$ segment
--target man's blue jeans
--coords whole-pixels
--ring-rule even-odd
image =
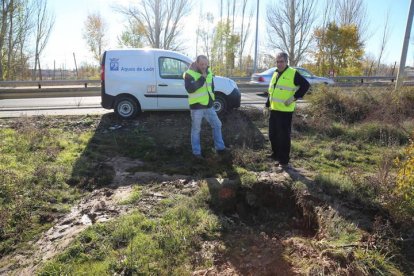
[[[191,137],[192,151],[194,155],[201,155],[200,135],[202,122],[203,117],[207,120],[212,128],[213,132],[214,145],[216,150],[223,150],[225,147],[222,136],[221,128],[222,124],[215,111],[213,107],[205,109],[195,109],[191,110],[191,117],[192,121],[191,132]]]

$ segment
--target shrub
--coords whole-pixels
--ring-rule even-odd
[[[345,92],[337,88],[328,89],[324,88],[321,88],[313,92],[309,99],[311,106],[309,110],[310,115],[324,122],[334,121],[346,123],[354,123],[363,120],[369,114],[369,107],[372,103],[372,97],[366,92],[361,91],[357,93],[349,92]]]
[[[412,217],[414,214],[414,141],[411,141],[410,145],[406,148],[403,159],[397,159],[396,163],[399,167],[397,178],[397,185],[396,190],[397,194],[403,198],[402,206],[405,210],[405,213]]]
[[[395,92],[390,88],[376,88],[376,89],[364,87],[356,88],[348,88],[316,87],[311,95],[307,97],[311,104],[309,110],[309,114],[314,118],[326,123],[333,121],[344,123],[356,123],[364,120],[369,121],[379,121],[391,123],[398,123],[407,119],[407,117],[414,117],[414,95],[412,87],[405,87]]]

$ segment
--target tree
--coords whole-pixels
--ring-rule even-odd
[[[336,21],[339,26],[344,26],[348,25],[348,26],[353,24],[356,25],[358,30],[361,41],[364,42],[368,36],[368,29],[369,25],[367,13],[367,10],[364,4],[364,0],[336,0]]]
[[[201,41],[201,47],[202,51],[207,57],[210,61],[210,65],[213,65],[214,62],[215,61],[211,60],[212,52],[212,43],[214,35],[214,31],[215,33],[213,22],[214,24],[214,18],[213,14],[209,12],[205,14],[200,16],[200,23],[198,29],[197,35],[200,37]]]
[[[34,68],[33,79],[35,79],[37,68],[41,71],[40,62],[40,56],[42,52],[46,46],[52,29],[55,21],[55,17],[51,12],[49,15],[47,8],[47,0],[34,0],[34,5],[35,27],[35,64]],[[40,71],[40,80],[42,77]]]
[[[1,11],[0,18],[1,16],[0,37],[0,80],[4,80],[4,69],[3,58],[4,60],[3,53],[3,48],[5,44],[7,31],[8,27],[8,16],[13,5],[13,0],[3,0],[2,3],[1,7]]]
[[[9,39],[8,56],[8,70],[7,79],[16,79],[19,74],[21,79],[25,79],[25,74],[27,74],[28,68],[29,52],[27,49],[27,43],[30,37],[33,26],[32,20],[33,6],[29,4],[28,0],[15,0],[14,15],[14,23],[10,25]]]
[[[213,41],[211,63],[214,71],[218,74],[227,74],[229,69],[234,68],[234,62],[235,54],[238,44],[240,40],[239,36],[231,32],[231,23],[228,19],[226,22],[218,22],[214,33],[214,37]],[[224,48],[224,55],[225,59],[222,58],[221,52]],[[224,40],[224,45],[222,44]],[[224,63],[224,69],[223,65]]]
[[[327,57],[324,53],[324,49],[322,48],[325,44],[325,36],[326,32],[320,32],[320,36],[317,41],[315,49],[312,54],[316,57],[316,67],[314,71],[316,74],[323,75],[327,73],[326,61]],[[331,0],[326,0],[323,8],[322,19],[320,25],[315,29],[323,30],[327,29],[330,22],[334,21],[333,18],[333,14],[334,2],[330,1]]]
[[[27,0],[9,0],[7,1],[2,1],[0,15],[0,80],[9,79],[11,80],[16,78],[18,74],[24,75],[28,67],[27,61],[28,59],[28,55],[26,51],[26,43],[30,35],[31,26],[32,9]]]
[[[317,28],[314,32],[315,40],[316,38],[317,48],[321,50],[316,53],[315,59],[319,61],[325,60],[325,64],[319,64],[319,67],[329,68],[340,74],[361,74],[361,63],[364,52],[363,49],[363,44],[360,40],[358,29],[356,25],[352,25],[338,26],[334,21],[328,24],[327,29]],[[325,56],[327,58],[321,59],[319,55]]]
[[[128,47],[139,48],[144,46],[143,42],[145,31],[145,30],[144,26],[140,25],[136,20],[130,20],[128,25],[127,25],[125,30],[122,33],[120,37],[118,37],[118,43],[120,47]]]
[[[241,17],[242,19],[240,34],[240,38],[239,57],[239,70],[242,71],[243,61],[243,55],[246,45],[248,37],[248,35],[250,32],[251,23],[253,15],[253,9],[251,9],[248,18],[247,23],[247,27],[245,24],[245,19],[247,4],[247,0],[243,0]]]
[[[138,26],[143,26],[144,30],[144,36],[147,43],[152,47],[165,49],[176,50],[180,47],[181,43],[178,38],[182,29],[181,23],[183,18],[188,15],[191,9],[191,1],[181,0],[140,0],[138,5],[126,7],[120,6],[117,7],[117,11],[134,20],[136,22],[130,21],[134,24],[138,24]]]
[[[382,58],[384,54],[389,38],[390,31],[389,26],[389,11],[388,9],[386,16],[386,20],[385,20],[381,38],[381,42],[380,46],[379,53],[377,61],[377,66],[376,73],[378,74],[380,69],[381,63]]]
[[[107,46],[107,41],[105,40],[105,36],[107,28],[105,21],[99,13],[93,13],[88,15],[84,24],[84,30],[83,37],[87,44],[90,50],[93,54],[94,59],[99,63],[100,61],[103,49]]]
[[[309,50],[311,39],[311,30],[315,21],[315,1],[309,0],[285,0],[278,2],[279,4],[268,5],[267,15],[268,31],[270,44],[273,48],[277,48],[286,52],[289,56],[289,64],[293,66],[297,65],[304,57],[305,53]]]

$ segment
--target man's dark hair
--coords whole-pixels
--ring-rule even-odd
[[[205,55],[198,55],[196,59],[197,64],[200,60],[201,59],[209,60],[208,59]]]
[[[279,52],[276,56],[276,58],[283,58],[285,62],[288,62],[288,54],[284,52]]]

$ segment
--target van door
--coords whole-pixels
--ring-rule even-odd
[[[160,56],[158,60],[157,89],[158,101],[158,109],[181,110],[189,108],[188,99],[188,95],[185,89],[183,77],[183,73],[188,69],[189,63],[179,59],[170,57],[166,57]]]

